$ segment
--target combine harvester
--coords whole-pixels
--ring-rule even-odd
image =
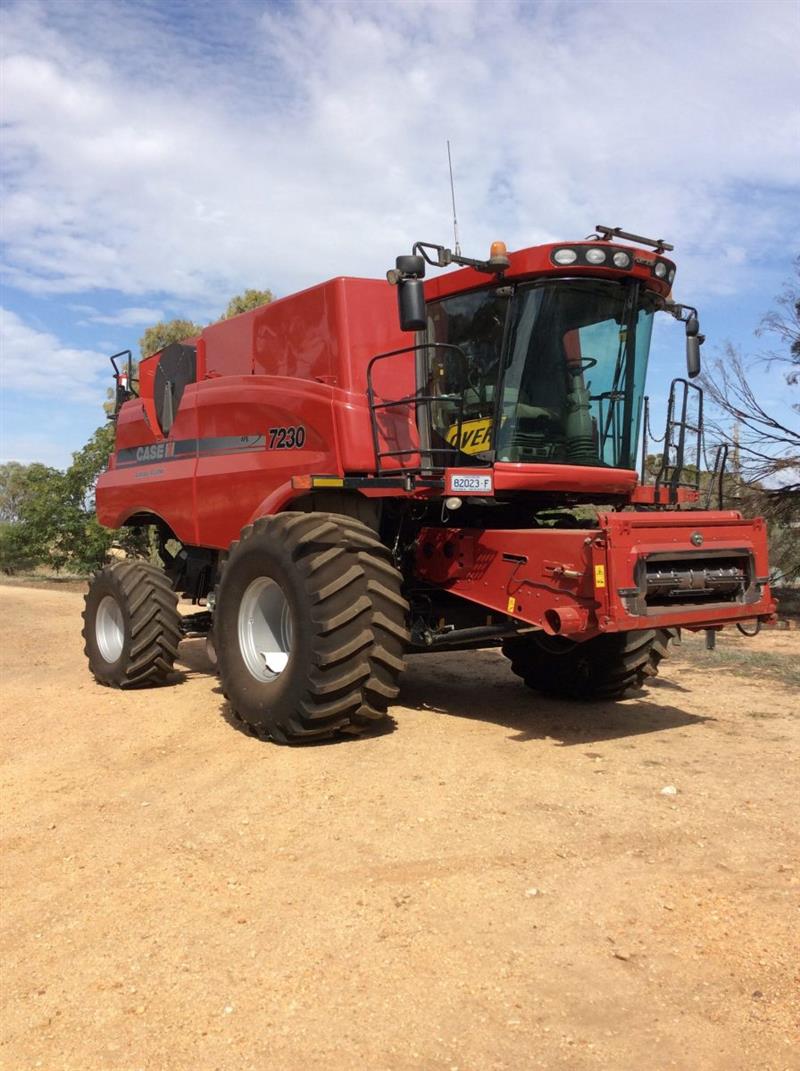
[[[163,683],[169,676],[182,636],[207,633],[226,697],[239,718],[259,736],[285,743],[362,730],[385,718],[408,653],[501,646],[515,673],[540,693],[582,699],[616,700],[653,673],[677,629],[707,630],[772,616],[765,523],[733,511],[699,509],[703,395],[696,385],[702,340],[696,310],[671,300],[675,268],[667,243],[600,226],[589,240],[541,245],[509,254],[500,242],[482,262],[421,241],[381,280],[338,278],[206,328],[199,337],[169,346],[141,362],[134,394],[130,352],[116,355],[116,448],[97,486],[97,517],[105,526],[156,526],[163,569],[138,560],[119,561],[94,574],[86,600],[84,633],[90,669],[100,683],[121,688]],[[645,377],[654,315],[660,311],[685,323],[688,378],[672,381],[662,466],[651,482],[635,471],[643,420]],[[424,281],[426,265],[461,269]],[[203,609],[179,616],[179,593]]]

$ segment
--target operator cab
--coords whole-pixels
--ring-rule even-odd
[[[465,355],[466,378],[460,443],[462,451],[476,460],[631,467],[640,418],[655,299],[634,285],[607,280],[546,280],[454,296],[429,304],[426,342],[456,344]],[[454,407],[433,406],[433,433],[454,445],[457,432]],[[435,350],[427,349],[426,360],[435,364]]]
[[[676,265],[662,255],[673,246],[601,226],[586,242],[536,247],[506,256],[503,243],[494,243],[489,261],[473,261],[440,247],[417,242],[413,256],[400,257],[388,280],[398,285],[401,326],[417,333],[417,421],[423,452],[436,459],[451,451],[450,465],[480,466],[500,462],[634,469],[644,405],[644,391],[654,314],[662,309],[686,323],[688,371],[691,378],[699,373],[699,327],[695,310],[670,300]],[[425,262],[439,266],[458,263],[468,269],[424,283],[424,302],[420,301]],[[652,246],[654,251],[609,244],[614,237]],[[495,275],[490,284],[480,274]]]

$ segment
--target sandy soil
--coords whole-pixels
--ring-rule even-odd
[[[798,699],[780,680],[735,677],[724,666],[709,675],[674,657],[650,691],[622,704],[591,707],[545,701],[526,690],[496,652],[414,659],[391,732],[366,739],[294,750],[261,744],[231,724],[199,640],[182,645],[182,672],[173,687],[123,694],[96,686],[86,671],[79,634],[82,599],[76,592],[0,587],[3,668],[2,1067],[14,1071],[353,1069],[493,1071],[527,1069],[797,1069],[799,868]],[[800,652],[800,632],[746,640],[765,652]]]

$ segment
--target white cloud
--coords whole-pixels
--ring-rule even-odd
[[[103,314],[92,309],[88,317],[90,322],[94,323],[126,327],[149,326],[164,319],[164,313],[162,309],[145,307],[127,307],[110,314]]]
[[[104,395],[101,379],[104,375],[109,378],[107,356],[94,351],[71,348],[63,345],[54,335],[29,326],[11,310],[0,308],[0,386],[3,392],[12,391],[33,395],[51,396],[71,401],[101,401]]]
[[[159,292],[181,304],[218,304],[244,285],[269,286],[284,292],[335,274],[379,274],[417,238],[449,242],[451,233],[445,138],[453,141],[458,206],[465,252],[481,253],[496,236],[515,249],[541,240],[581,236],[601,222],[676,241],[683,294],[745,289],[769,247],[784,244],[797,166],[796,11],[787,3],[617,4],[430,3],[230,4],[213,43],[205,35],[203,19],[216,9],[200,6],[190,26],[171,25],[168,10],[156,4],[62,4],[21,3],[6,12],[7,280],[32,292],[51,293],[114,289],[130,297]]]

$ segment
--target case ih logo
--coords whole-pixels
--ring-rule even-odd
[[[174,442],[165,443],[161,443],[138,447],[136,453],[136,461],[153,461],[171,457],[175,454],[175,446]]]

